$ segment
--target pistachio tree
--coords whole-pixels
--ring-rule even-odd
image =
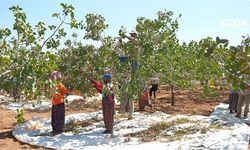
[[[211,51],[211,55],[213,59],[217,62],[218,65],[218,69],[222,70],[224,72],[227,82],[231,87],[232,89],[237,90],[243,90],[250,85],[249,77],[250,73],[250,69],[249,60],[250,60],[249,55],[250,49],[249,45],[250,41],[248,36],[244,36],[240,45],[236,46],[232,46],[228,47],[228,40],[217,37],[215,41],[214,40],[215,46],[211,47],[209,47]]]
[[[18,98],[22,92],[29,99],[35,98],[43,92],[42,89],[46,89],[46,85],[48,85],[48,74],[53,70],[58,68],[55,60],[56,58],[55,54],[49,51],[50,49],[55,50],[60,46],[62,39],[66,36],[66,32],[64,30],[63,25],[68,25],[72,28],[83,28],[83,23],[76,21],[74,14],[74,6],[62,3],[61,5],[62,9],[62,13],[55,13],[51,16],[60,20],[60,23],[57,25],[47,25],[43,22],[39,22],[34,26],[27,22],[27,18],[26,14],[21,7],[17,6],[13,6],[9,9],[12,11],[15,21],[12,29],[4,28],[0,29],[0,33],[1,53],[4,53],[1,56],[1,63],[4,63],[6,65],[1,66],[1,81],[3,81],[1,88],[8,92],[13,94],[14,97]]]

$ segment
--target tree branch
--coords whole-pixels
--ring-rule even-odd
[[[41,51],[42,50],[44,46],[48,41],[49,40],[51,39],[60,28],[62,25],[62,23],[63,25],[66,18],[66,14],[64,17],[64,18],[59,25],[55,30],[51,36],[44,41],[41,47]]]
[[[248,86],[250,86],[250,82],[249,82],[245,80],[240,78],[240,77],[235,74],[230,73],[224,66],[223,64],[225,64],[225,63],[221,57],[219,56],[218,56],[220,60],[221,58],[222,63],[215,59],[216,63],[219,64],[220,69],[224,70],[226,73],[232,75],[232,76],[240,81],[242,81],[244,83]]]
[[[5,73],[0,74],[0,76],[2,76],[11,72],[11,70],[8,70],[4,72]]]

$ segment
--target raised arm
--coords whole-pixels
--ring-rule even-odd
[[[100,93],[101,94],[102,93],[103,85],[103,84],[94,80],[90,78],[87,79],[90,80],[93,86],[95,87],[99,94]]]

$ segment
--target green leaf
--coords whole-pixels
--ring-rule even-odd
[[[53,12],[52,17],[54,17],[58,18],[60,15],[60,13],[54,13]]]

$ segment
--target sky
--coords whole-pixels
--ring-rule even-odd
[[[94,13],[101,14],[109,25],[109,29],[105,31],[105,35],[117,36],[119,28],[124,25],[128,32],[135,30],[136,22],[137,18],[141,16],[152,19],[157,18],[156,13],[161,10],[165,9],[173,12],[176,18],[179,14],[183,14],[179,21],[179,30],[177,34],[178,38],[181,42],[188,42],[192,40],[198,41],[203,38],[210,37],[215,38],[217,37],[229,39],[230,45],[238,45],[242,39],[242,35],[246,35],[250,33],[250,0],[172,0],[0,0],[0,27],[6,27],[11,28],[14,21],[13,16],[9,8],[14,5],[18,5],[24,9],[24,11],[27,15],[27,21],[34,25],[38,22],[42,21],[49,24],[58,24],[58,21],[51,17],[51,14],[61,11],[60,3],[65,3],[72,4],[75,8],[75,15],[78,20],[83,19],[87,13]]]

